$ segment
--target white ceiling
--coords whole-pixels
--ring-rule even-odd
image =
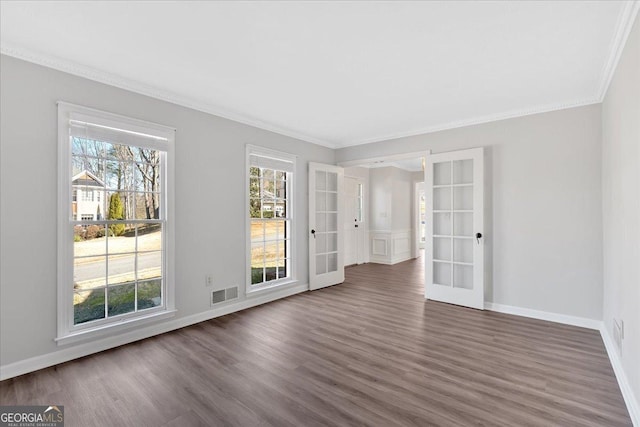
[[[597,102],[601,100],[639,4],[611,1],[591,2],[247,2],[1,2],[1,52],[21,58],[330,147],[340,147]]]

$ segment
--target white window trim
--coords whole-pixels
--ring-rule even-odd
[[[297,270],[298,254],[296,250],[296,227],[295,206],[296,200],[295,193],[296,167],[297,156],[291,154],[249,144],[246,144],[245,172],[245,213],[246,221],[245,225],[246,235],[246,246],[245,250],[246,258],[246,272],[245,289],[247,295],[265,292],[274,289],[296,284],[298,283],[297,274]],[[290,277],[271,281],[258,285],[251,285],[251,219],[249,214],[250,210],[250,169],[251,165],[250,160],[251,155],[270,157],[290,162],[293,164],[293,168],[292,179],[288,182],[289,188],[289,195],[288,208],[291,222],[290,231],[290,251],[291,255],[290,262]]]
[[[174,188],[175,176],[174,163],[175,129],[165,126],[98,110],[65,102],[59,101],[58,106],[58,261],[57,288],[57,336],[55,340],[59,346],[119,333],[128,329],[175,315],[175,223]],[[69,141],[70,120],[74,117],[89,117],[93,122],[127,129],[139,133],[156,136],[163,139],[163,145],[157,148],[166,152],[166,171],[162,183],[166,192],[165,210],[166,214],[164,241],[164,304],[158,309],[137,314],[119,316],[111,322],[103,322],[97,325],[85,324],[73,326],[73,289],[70,285],[73,281],[73,234],[70,230],[72,194],[71,177],[71,145]]]

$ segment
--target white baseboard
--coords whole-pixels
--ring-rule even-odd
[[[493,311],[560,323],[597,330],[599,331],[603,341],[618,383],[632,422],[635,427],[640,427],[640,405],[630,385],[619,356],[612,339],[605,327],[604,322],[597,320],[541,311],[518,307],[489,302],[485,302],[485,309]]]
[[[173,318],[167,321],[161,322],[125,333],[77,345],[66,347],[53,352],[0,366],[0,381],[35,371],[119,346],[212,319],[221,316],[263,304],[308,290],[308,284],[300,284],[257,296],[249,296],[243,299],[203,312],[180,318]]]
[[[515,315],[543,320],[575,326],[596,330],[600,330],[602,322],[598,320],[567,315],[524,308],[490,302],[485,302],[485,309],[492,311]]]
[[[601,335],[615,374],[617,380],[631,419],[634,426],[640,427],[640,405],[630,385],[626,374],[623,368],[620,358],[613,341],[603,322],[600,329]]]
[[[369,262],[374,263],[388,265],[392,265],[412,259],[410,253],[407,253],[400,256],[394,257],[390,259],[388,257],[384,257],[372,255],[371,254]]]

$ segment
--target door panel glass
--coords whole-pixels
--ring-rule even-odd
[[[337,253],[329,253],[328,256],[327,260],[328,260],[327,272],[332,272],[337,271],[338,262],[337,261]]]
[[[451,286],[451,263],[433,262],[433,283],[442,285]]]
[[[334,172],[327,172],[326,174],[327,180],[327,184],[326,188],[328,192],[329,191],[337,192],[337,188],[338,174]]]
[[[316,255],[316,274],[325,274],[327,270],[326,265],[327,267],[327,256],[326,254],[322,254],[320,255]]]
[[[451,183],[451,162],[444,162],[440,163],[434,163],[434,175],[433,179],[434,185],[447,185]]]
[[[327,213],[326,216],[327,220],[326,231],[332,232],[336,232],[337,230],[337,213]]]
[[[328,211],[335,212],[337,211],[337,193],[328,193],[326,194],[327,198],[327,206],[326,210]]]
[[[326,211],[326,192],[322,191],[316,191],[316,211]]]
[[[316,171],[316,180],[315,184],[316,186],[316,190],[326,190],[326,172],[322,171]]]
[[[473,240],[469,239],[453,239],[453,245],[454,261],[456,262],[473,263]]]
[[[434,238],[433,243],[433,258],[438,260],[442,260],[451,261],[451,238]]]
[[[433,215],[434,219],[433,229],[435,235],[451,235],[451,228],[452,230],[451,221],[452,217],[451,213],[436,213]]]
[[[473,186],[463,186],[461,187],[453,187],[454,193],[454,210],[473,210]]]
[[[333,233],[328,233],[326,234],[327,240],[327,252],[333,252],[337,251],[337,232]]]
[[[454,236],[473,236],[473,213],[468,213],[454,213]]]
[[[326,247],[326,236],[328,236],[324,233],[316,233],[315,241],[315,245],[316,253],[321,254],[321,253],[325,253],[327,252]]]
[[[433,188],[433,206],[434,210],[451,210],[451,187],[446,187],[442,188]]]
[[[453,184],[466,184],[473,183],[473,160],[469,159],[459,160],[453,162]]]
[[[453,268],[454,268],[453,274],[454,280],[454,287],[456,288],[473,289],[473,267],[466,265],[460,265],[454,264]]]
[[[326,214],[324,213],[316,213],[316,231],[319,232],[325,232],[326,230]]]

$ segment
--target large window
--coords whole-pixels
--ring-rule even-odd
[[[63,339],[75,333],[95,329],[165,314],[173,309],[173,287],[170,263],[172,254],[171,241],[171,181],[168,177],[170,160],[173,146],[173,130],[168,128],[64,103],[59,103],[60,163],[59,193],[60,203],[59,326],[59,338]]]
[[[292,229],[293,231],[292,199],[293,175],[296,157],[255,147],[248,147],[249,159],[248,183],[249,250],[248,275],[248,291],[290,282],[294,279]]]

